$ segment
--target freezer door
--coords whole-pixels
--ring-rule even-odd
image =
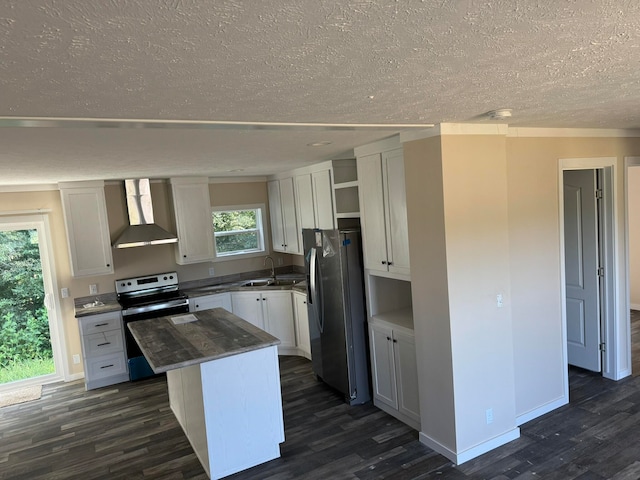
[[[322,329],[320,333],[322,354],[322,373],[321,378],[329,385],[341,392],[347,397],[351,396],[351,387],[349,379],[347,329],[345,313],[345,302],[348,302],[348,293],[345,289],[345,279],[343,275],[340,234],[338,230],[324,230],[321,250],[317,256],[322,295]]]

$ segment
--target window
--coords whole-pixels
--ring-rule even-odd
[[[212,210],[212,218],[214,230],[214,238],[217,258],[244,255],[259,254],[265,251],[262,215],[264,208],[263,204],[256,206],[228,207],[217,207]]]

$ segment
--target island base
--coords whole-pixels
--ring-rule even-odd
[[[271,346],[194,365],[167,371],[167,378],[170,406],[210,479],[218,479],[280,457],[280,445],[284,440],[284,428],[277,347]]]

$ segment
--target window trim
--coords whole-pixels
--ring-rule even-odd
[[[258,219],[259,227],[255,229],[234,231],[238,233],[245,232],[257,232],[262,248],[261,250],[253,250],[242,253],[223,254],[219,255],[217,249],[215,228],[213,228],[214,234],[214,249],[216,261],[225,261],[236,260],[254,257],[261,257],[270,253],[265,229],[266,218],[266,207],[264,203],[256,204],[231,205],[217,206],[211,207],[211,219],[213,227],[213,213],[223,212],[245,210],[259,210],[259,217]],[[227,232],[222,232],[217,236],[224,235],[229,235],[233,233],[231,231]]]

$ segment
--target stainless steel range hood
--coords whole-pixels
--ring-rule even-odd
[[[125,248],[173,243],[178,241],[177,236],[163,229],[154,223],[152,200],[150,192],[150,184],[149,179],[127,179],[125,183],[126,199],[129,218],[129,225],[113,244],[114,248]]]

